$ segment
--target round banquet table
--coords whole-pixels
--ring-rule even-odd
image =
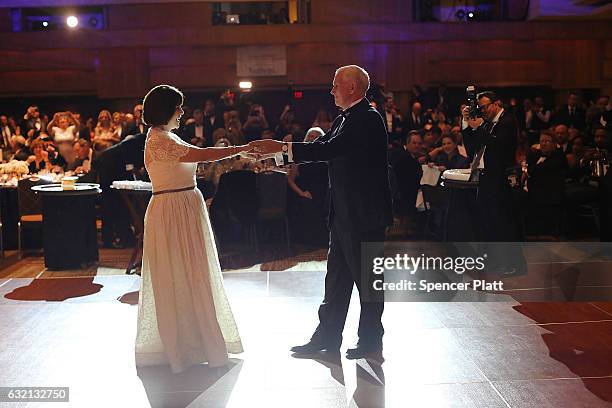
[[[101,191],[98,184],[88,183],[76,183],[74,189],[64,190],[60,184],[51,184],[35,186],[31,189],[42,196],[43,218],[43,242],[45,267],[52,270],[75,269],[97,262],[99,258],[97,240],[95,202]]]

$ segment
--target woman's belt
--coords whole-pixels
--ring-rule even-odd
[[[186,187],[185,188],[173,189],[166,190],[156,191],[151,194],[155,195],[158,195],[163,194],[180,192],[185,191],[192,190],[196,188],[195,184],[194,186]]]

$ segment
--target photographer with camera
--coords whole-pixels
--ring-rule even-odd
[[[474,87],[470,86],[467,93],[468,105],[462,110],[462,133],[465,146],[469,157],[473,157],[470,180],[479,182],[477,197],[478,210],[482,217],[479,221],[484,241],[519,241],[520,235],[517,221],[514,216],[514,211],[512,205],[512,194],[507,173],[514,165],[514,160],[519,131],[516,119],[511,113],[504,110],[501,100],[492,92],[488,91],[476,94]]]

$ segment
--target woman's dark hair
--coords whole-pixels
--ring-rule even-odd
[[[157,85],[148,92],[143,101],[143,121],[147,124],[153,126],[163,126],[167,124],[175,113],[177,107],[183,104],[184,98],[183,93],[175,87],[168,85]]]

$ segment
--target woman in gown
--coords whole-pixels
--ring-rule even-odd
[[[173,372],[180,373],[193,365],[205,362],[212,367],[227,365],[229,353],[242,353],[241,340],[224,289],[216,247],[204,198],[196,186],[195,174],[197,162],[220,160],[248,150],[249,146],[237,146],[213,148],[198,148],[183,141],[170,130],[177,128],[182,114],[183,94],[177,89],[167,85],[155,86],[144,98],[143,118],[151,127],[148,132],[145,147],[145,165],[153,185],[153,196],[146,211],[144,227],[144,240],[136,344],[136,366],[169,365]]]

